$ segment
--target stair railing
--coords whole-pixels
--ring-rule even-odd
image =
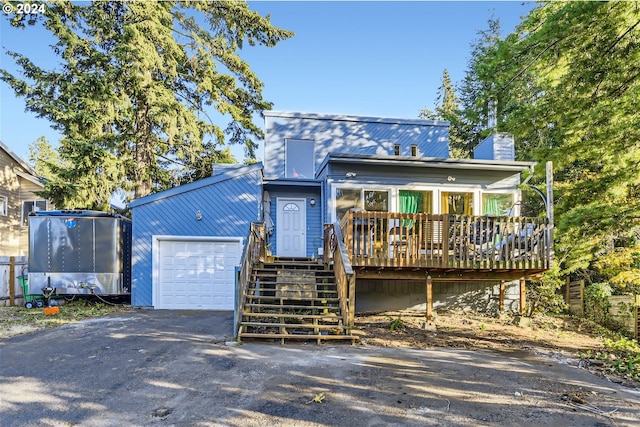
[[[250,229],[236,276],[236,288],[234,318],[234,333],[236,338],[238,337],[240,325],[244,308],[245,298],[249,281],[252,270],[254,264],[264,259],[266,252],[265,226],[264,223],[251,223]]]
[[[355,277],[343,238],[340,226],[337,224],[325,224],[324,235],[324,263],[329,264],[333,259],[333,267],[335,276],[343,322],[347,333],[351,333],[349,329],[353,327],[355,315]]]

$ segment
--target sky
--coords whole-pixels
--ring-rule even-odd
[[[264,84],[263,97],[274,105],[272,110],[410,119],[417,118],[423,108],[434,109],[434,102],[444,69],[448,70],[454,84],[463,80],[470,56],[471,45],[478,37],[478,31],[487,29],[489,18],[499,18],[503,35],[509,34],[536,4],[532,2],[512,1],[419,1],[397,2],[369,1],[342,2],[338,1],[249,1],[249,7],[263,15],[270,14],[273,25],[295,32],[295,36],[271,48],[259,46],[245,48],[239,53]],[[16,155],[28,161],[28,146],[42,135],[55,144],[60,138],[47,121],[25,111],[24,99],[16,98],[10,86],[0,81],[0,138]],[[15,61],[6,55],[6,50],[24,53],[37,64],[48,69],[56,66],[57,60],[50,47],[54,42],[43,29],[30,27],[24,30],[10,28],[6,14],[0,20],[0,68],[16,72]],[[240,162],[244,156],[242,148],[235,145],[231,151]],[[263,128],[264,122],[256,115],[254,123]],[[259,159],[263,159],[263,148],[261,144],[256,154]]]

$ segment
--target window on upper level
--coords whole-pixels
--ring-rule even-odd
[[[315,177],[314,164],[314,140],[290,139],[285,140],[285,178],[302,179],[312,179]]]
[[[399,156],[400,154],[400,148],[401,148],[400,144],[395,144],[394,147],[394,154],[395,156]]]
[[[411,147],[411,156],[416,157],[418,154],[418,148],[416,144],[412,144]]]
[[[0,216],[7,216],[8,214],[8,197],[4,196],[0,196]]]
[[[22,205],[22,225],[27,227],[28,223],[28,217],[29,213],[43,210],[47,210],[47,200],[33,200],[31,201],[24,201]]]

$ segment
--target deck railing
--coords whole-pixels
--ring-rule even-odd
[[[260,260],[264,260],[266,254],[265,235],[265,228],[264,223],[252,223],[250,229],[236,276],[236,288],[234,319],[234,333],[236,337],[238,336],[240,324],[242,317],[246,293],[253,265]]]
[[[350,333],[350,328],[354,326],[355,312],[355,279],[340,227],[336,224],[326,224],[324,230],[324,262],[328,265],[332,259],[343,322],[346,328],[346,333]]]
[[[546,270],[552,266],[552,244],[549,237],[551,229],[546,218],[517,217],[417,214],[383,212],[349,211],[339,225],[352,266],[437,268],[448,269],[499,269]]]

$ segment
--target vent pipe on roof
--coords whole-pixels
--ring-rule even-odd
[[[488,103],[488,124],[487,122],[488,129],[493,129],[494,131],[497,127],[497,100],[490,99]]]

